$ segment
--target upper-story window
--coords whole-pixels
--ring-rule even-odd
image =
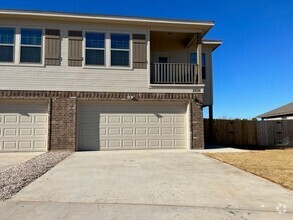
[[[206,54],[204,53],[202,53],[202,79],[206,79]],[[191,52],[190,55],[190,63],[193,64],[197,64],[197,53],[193,52]]]
[[[85,64],[88,65],[105,65],[105,33],[97,33],[89,32],[87,33],[86,34],[86,52],[85,56],[86,56],[85,60]]]
[[[0,28],[0,62],[13,62],[14,60],[14,52],[15,34],[15,29],[11,28]]]
[[[21,45],[20,62],[23,63],[41,63],[42,57],[42,30],[38,29],[21,29]]]
[[[130,66],[130,38],[129,34],[113,34],[112,32],[111,37],[111,66]]]

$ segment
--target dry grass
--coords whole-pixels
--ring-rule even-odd
[[[293,190],[293,149],[288,149],[284,150],[277,150],[255,151],[248,152],[226,153],[206,153],[205,155],[209,156],[232,165],[239,168],[257,175],[272,181],[281,185],[289,189]]]

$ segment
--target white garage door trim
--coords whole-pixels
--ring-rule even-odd
[[[44,101],[22,100],[0,100],[0,152],[13,151],[33,151],[42,152],[47,151],[48,147],[48,130],[49,126],[48,101]]]
[[[117,102],[113,103],[105,102],[99,102],[83,101],[78,103],[78,150],[109,150],[132,149],[167,149],[190,148],[190,108],[186,103],[178,102],[173,103],[157,102]]]

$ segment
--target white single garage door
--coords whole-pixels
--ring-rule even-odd
[[[142,149],[183,148],[187,148],[187,135],[186,104],[150,103],[115,103],[111,104],[107,103],[98,103],[85,102],[79,104],[78,112],[79,130],[79,150],[100,150],[123,149]]]
[[[0,101],[0,151],[47,151],[48,127],[48,105],[46,102],[8,101]]]

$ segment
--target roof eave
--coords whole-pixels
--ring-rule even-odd
[[[285,113],[285,114],[271,115],[260,115],[255,117],[258,118],[263,118],[261,119],[273,118],[285,116],[293,116],[293,113]]]
[[[191,26],[189,27],[196,26],[200,26],[205,27],[207,33],[211,27],[215,26],[213,21],[206,21],[186,20],[164,19],[154,18],[132,17],[121,16],[101,15],[84,14],[72,13],[48,12],[34,11],[12,10],[0,10],[0,16],[14,16],[40,18],[49,19],[53,19],[71,20],[69,21],[76,20],[80,20],[110,22],[117,22],[115,23],[126,22],[135,24],[156,25],[171,25],[175,26],[179,25]]]
[[[211,47],[212,48],[212,52],[213,51],[218,48],[218,47],[222,45],[223,42],[220,40],[211,40],[203,39],[202,42],[204,45],[207,45]]]

